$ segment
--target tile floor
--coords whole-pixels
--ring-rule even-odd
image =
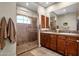
[[[63,56],[59,54],[46,48],[42,47],[39,48],[36,48],[27,52],[24,53],[19,55],[20,56]]]
[[[4,41],[6,42],[6,44],[3,50],[0,49],[0,56],[16,56],[16,43],[14,43],[14,44],[9,42],[9,40]]]
[[[63,56],[59,54],[46,48],[42,47],[37,47],[33,49],[25,52],[19,55],[20,56]],[[14,44],[10,43],[7,39],[6,41],[6,45],[4,49],[2,51],[0,48],[0,56],[16,56],[16,43]],[[30,45],[29,43],[28,48],[29,46],[33,47],[31,45],[33,44]],[[22,48],[24,47],[20,47]],[[21,50],[22,50],[23,49],[21,49]],[[27,50],[27,49],[26,48],[26,50]]]
[[[25,43],[18,46],[16,46],[16,53],[17,55],[22,54],[22,53],[35,48],[39,46],[38,45],[37,40],[36,41],[30,42]]]

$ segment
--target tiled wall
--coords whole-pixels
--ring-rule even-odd
[[[17,23],[17,45],[19,45],[29,42],[37,40],[37,25],[36,27],[37,23],[37,19],[32,19],[32,24],[27,24]]]

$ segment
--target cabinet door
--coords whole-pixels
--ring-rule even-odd
[[[50,47],[50,35],[49,34],[41,33],[41,45],[48,48]]]
[[[0,41],[0,50],[1,48],[1,39]]]
[[[41,15],[41,27],[44,28],[45,28],[45,16],[43,15]]]
[[[45,34],[45,47],[50,48],[50,34]]]
[[[49,19],[50,18],[46,17],[46,28],[49,28]]]
[[[79,55],[79,42],[78,44],[78,57]]]
[[[78,52],[77,48],[77,44],[76,39],[78,38],[73,37],[69,37],[66,42],[66,46],[65,55],[70,56],[77,56],[77,52]]]
[[[55,50],[56,50],[56,35],[51,35],[50,44],[50,49]]]
[[[40,41],[42,46],[45,46],[45,41],[44,34],[43,33],[39,34],[42,35],[40,37]]]
[[[65,41],[66,37],[64,36],[58,36],[57,41],[57,50],[59,53],[64,54],[65,52]]]

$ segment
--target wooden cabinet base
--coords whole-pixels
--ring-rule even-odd
[[[79,37],[67,36],[62,35],[58,35],[52,34],[42,33],[41,36],[41,44],[42,46],[50,49],[59,53],[63,55],[70,56],[79,56],[79,42],[76,41],[79,40]]]
[[[74,42],[68,42],[66,48],[67,46],[65,53],[66,56],[77,56],[77,44]]]
[[[66,41],[66,44],[65,55],[70,56],[77,56],[78,50],[77,41],[76,43],[77,38],[75,37],[68,37]]]

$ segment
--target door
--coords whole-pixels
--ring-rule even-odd
[[[50,48],[50,34],[45,34],[45,47]]]
[[[50,48],[50,34],[42,33],[41,34],[41,45],[44,47]]]
[[[42,46],[45,46],[45,37],[44,33],[39,34],[41,35],[40,40],[42,41],[40,41]]]
[[[49,28],[49,19],[50,18],[46,17],[46,28]]]
[[[20,45],[25,43],[26,44],[28,42],[32,42],[36,40],[37,40],[37,35],[38,37],[37,32],[37,19],[32,17],[22,16],[24,15],[18,15],[17,18],[17,45]]]
[[[62,54],[66,53],[65,52],[65,43],[66,37],[64,36],[58,36],[57,39],[57,51]]]
[[[69,37],[66,42],[66,46],[65,55],[70,56],[77,56],[77,50],[78,52],[77,48],[77,44],[76,39],[78,38],[73,37]]]
[[[50,49],[57,51],[56,50],[56,43],[57,39],[56,41],[56,35],[51,35],[50,44]]]
[[[78,57],[79,55],[79,41],[78,43]]]
[[[43,15],[41,15],[41,28],[45,28],[45,16]]]

